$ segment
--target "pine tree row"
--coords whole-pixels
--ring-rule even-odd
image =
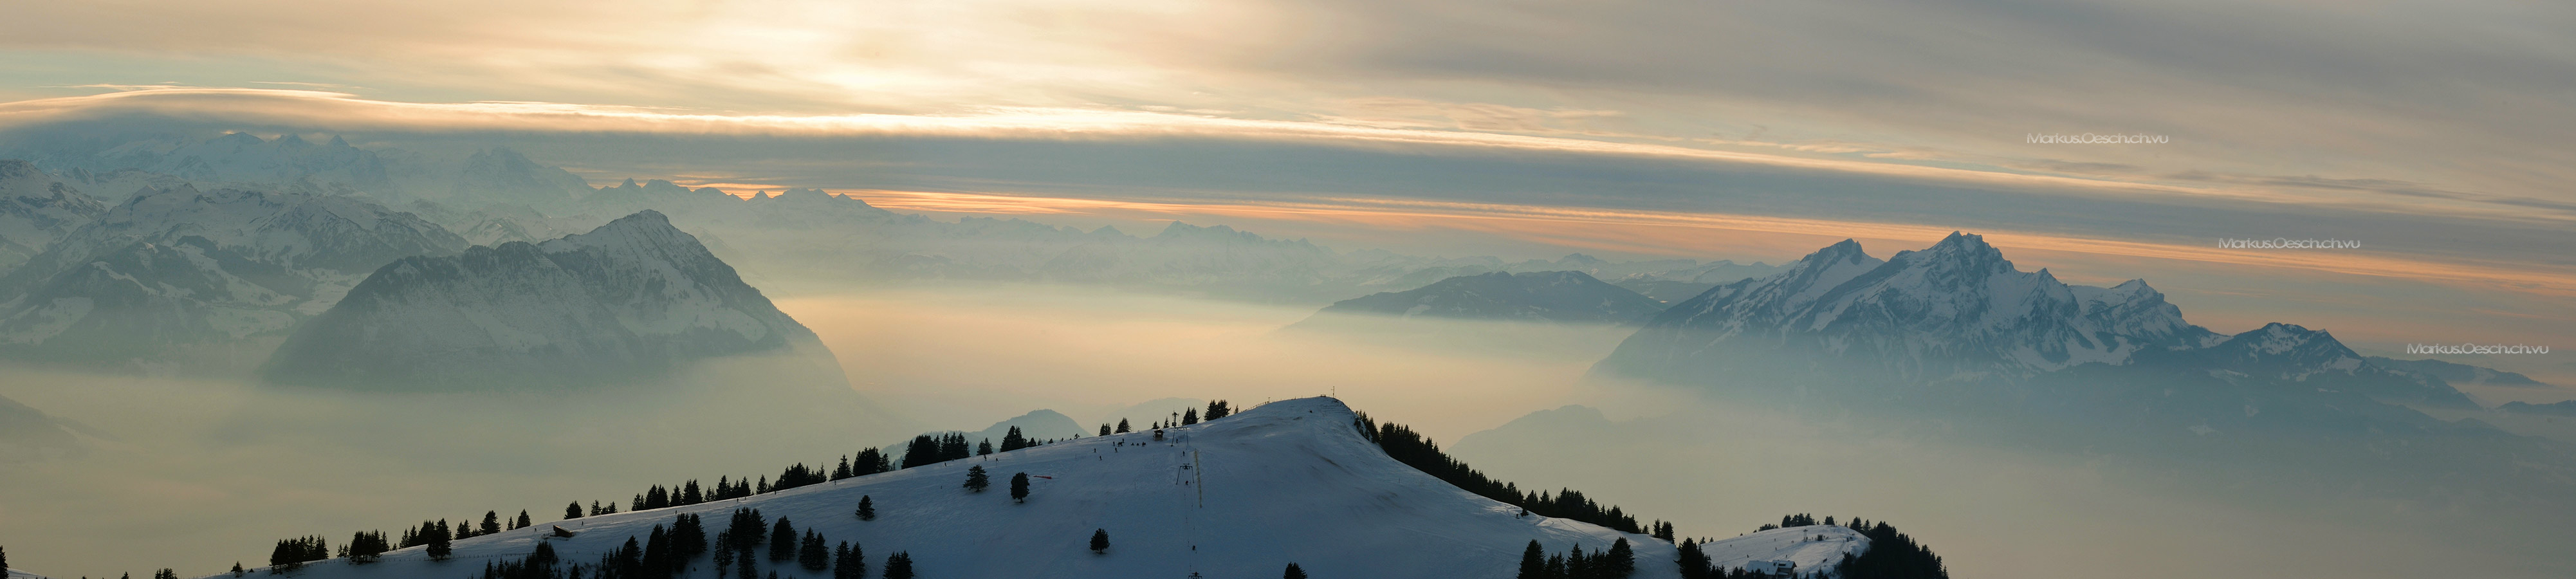
[[[1526,546],[1516,575],[1516,579],[1625,579],[1635,572],[1634,550],[1625,538],[1618,538],[1609,548],[1587,554],[1580,545],[1573,546],[1564,554],[1548,554],[1537,540],[1530,541]]]

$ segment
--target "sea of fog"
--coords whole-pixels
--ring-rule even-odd
[[[720,362],[672,383],[528,397],[286,391],[239,381],[0,368],[0,394],[109,434],[87,456],[0,469],[0,538],[14,566],[60,577],[105,577],[171,567],[190,577],[263,562],[275,539],[317,533],[337,544],[353,532],[527,510],[538,522],[558,518],[567,502],[622,501],[652,484],[776,473],[788,463],[825,461],[927,430],[975,430],[1034,409],[1055,409],[1087,427],[1128,417],[1141,425],[1194,400],[1229,399],[1237,405],[1332,393],[1378,419],[1415,426],[1484,471],[1529,488],[1573,487],[1646,518],[1674,520],[1685,535],[1729,537],[1790,512],[1887,520],[1928,543],[1964,578],[2243,576],[2422,577],[2471,570],[2490,576],[2562,577],[2576,562],[2547,548],[2550,534],[2472,525],[2477,513],[2426,512],[2410,505],[2356,500],[2271,506],[2131,480],[2131,473],[2084,459],[1875,434],[1825,420],[1711,402],[1688,391],[1585,378],[1588,367],[1615,346],[1621,330],[1481,322],[1442,324],[1433,332],[1281,332],[1315,309],[1055,286],[930,283],[865,290],[772,291],[779,307],[815,330],[840,361],[863,408],[780,402],[759,359]]]

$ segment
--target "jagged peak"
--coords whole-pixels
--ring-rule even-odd
[[[1875,259],[1867,254],[1856,240],[1849,238],[1819,249],[1800,259],[1800,265],[1821,266],[1839,262],[1859,262],[1874,261]]]
[[[632,189],[641,187],[635,179],[630,177],[623,180],[621,184],[613,187],[619,189]]]
[[[334,134],[327,145],[334,148],[355,148],[340,135]]]
[[[1603,263],[1605,260],[1592,256],[1578,252],[1576,253],[1571,253],[1557,261],[1564,262],[1587,264]]]
[[[2016,271],[2013,264],[2002,255],[1999,249],[1989,244],[1979,235],[1954,232],[1927,249],[1900,252],[1889,261],[1903,261],[1914,267],[1963,267],[1994,272]]]
[[[267,141],[255,135],[245,132],[231,132],[208,140],[209,143],[252,145],[261,144]]]

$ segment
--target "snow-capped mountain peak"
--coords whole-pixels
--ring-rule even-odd
[[[1601,364],[1605,370],[1667,373],[1674,364],[1706,369],[1735,365],[1717,361],[1749,356],[1743,363],[1758,366],[1788,363],[1798,367],[1844,371],[1859,366],[1883,379],[1941,379],[1959,374],[2029,375],[2089,363],[2125,364],[2138,351],[2204,344],[2206,332],[2183,321],[2179,312],[2141,281],[2107,289],[2062,284],[2050,271],[2022,272],[1980,236],[1955,232],[1927,249],[1900,252],[1884,262],[1868,256],[1855,241],[1847,240],[1822,248],[1772,276],[1722,285],[1666,311]],[[1797,351],[1787,357],[1752,353],[1773,348]],[[1720,347],[1719,342],[1750,340],[1751,344]]]

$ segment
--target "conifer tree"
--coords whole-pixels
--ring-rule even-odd
[[[236,561],[230,570],[230,574],[236,577],[241,577],[245,575],[246,571],[240,562]],[[4,565],[0,565],[0,568],[4,568]]]
[[[583,514],[580,504],[576,501],[568,505],[563,518],[565,520],[581,518]]]
[[[1112,434],[1111,425],[1107,423],[1102,423],[1098,431],[1098,436],[1107,436]]]
[[[920,435],[915,437],[907,447],[902,460],[901,467],[908,469],[940,462],[940,442],[929,435]]]
[[[485,535],[496,533],[502,530],[499,517],[496,511],[488,511],[480,525],[480,530],[478,534]]]
[[[1600,556],[1600,560],[1595,566],[1597,575],[1611,579],[1625,579],[1634,573],[1635,569],[1634,553],[1632,547],[1625,537],[1615,540],[1607,552]]]
[[[993,442],[989,439],[984,439],[979,443],[975,454],[978,456],[984,456],[992,454],[995,450]]]
[[[1115,433],[1127,433],[1132,431],[1129,421],[1126,419],[1122,418],[1116,426]]]
[[[1010,426],[1000,444],[999,450],[1005,452],[1026,448],[1031,446],[1029,441],[1018,426]]]
[[[755,579],[759,577],[758,570],[758,557],[746,550],[736,557],[737,561],[737,577],[741,579]]]
[[[672,527],[671,538],[673,545],[673,553],[677,562],[685,562],[707,551],[707,539],[701,517],[696,514],[681,514]]]
[[[899,552],[889,556],[884,566],[883,579],[914,579],[915,575],[912,566],[912,562],[907,552]]]
[[[734,561],[736,551],[734,546],[735,542],[729,532],[719,532],[713,542],[715,550],[712,559],[717,569],[717,577],[723,577],[725,569],[731,566]]]
[[[670,535],[663,526],[657,524],[651,530],[642,550],[640,561],[643,577],[636,579],[667,579],[678,566]]]
[[[1110,545],[1109,538],[1104,529],[1096,529],[1094,534],[1089,541],[1089,548],[1097,553],[1105,553],[1105,551]]]
[[[434,560],[444,559],[452,553],[452,533],[447,522],[443,519],[436,524],[435,529],[428,532],[429,536],[427,540],[426,554]]]
[[[0,570],[4,570],[8,568],[7,564],[7,560],[4,547],[0,547]],[[238,562],[235,567],[238,572],[239,567]]]
[[[854,476],[862,476],[890,471],[894,468],[889,456],[875,447],[870,447],[862,450],[854,460],[853,469]]]
[[[842,542],[839,546],[834,568],[834,579],[865,579],[867,571],[863,547],[846,542]]]
[[[989,487],[989,479],[983,468],[979,465],[971,467],[967,475],[967,479],[962,486],[970,491],[978,493],[982,492]]]
[[[857,506],[856,513],[857,518],[864,521],[873,521],[876,517],[875,509],[872,504],[872,498],[868,495],[863,495]]]
[[[1714,569],[1711,561],[1697,541],[1693,539],[1685,539],[1679,544],[1679,562],[1682,579],[1712,579]]]
[[[1015,502],[1024,502],[1030,491],[1030,479],[1025,472],[1014,473],[1010,483],[1010,493]]]
[[[777,522],[770,537],[769,559],[774,562],[786,561],[795,557],[799,546],[799,537],[792,526],[788,518],[782,517]]]
[[[1191,425],[1199,422],[1199,415],[1196,408],[1185,409],[1180,422],[1181,425]]]
[[[1283,574],[1283,579],[1307,579],[1307,575],[1298,564],[1291,562],[1286,565]]]
[[[1545,567],[1546,563],[1544,550],[1538,540],[1532,540],[1526,545],[1515,579],[1548,579],[1545,575],[1546,571]]]
[[[816,531],[807,529],[799,543],[799,548],[797,557],[799,565],[807,571],[823,571],[829,568],[830,562],[830,555],[824,538]]]
[[[174,569],[168,568],[163,568],[155,573],[154,579],[178,579]]]
[[[528,512],[524,510],[518,516],[515,522],[516,528],[526,528],[532,526],[532,521]]]

